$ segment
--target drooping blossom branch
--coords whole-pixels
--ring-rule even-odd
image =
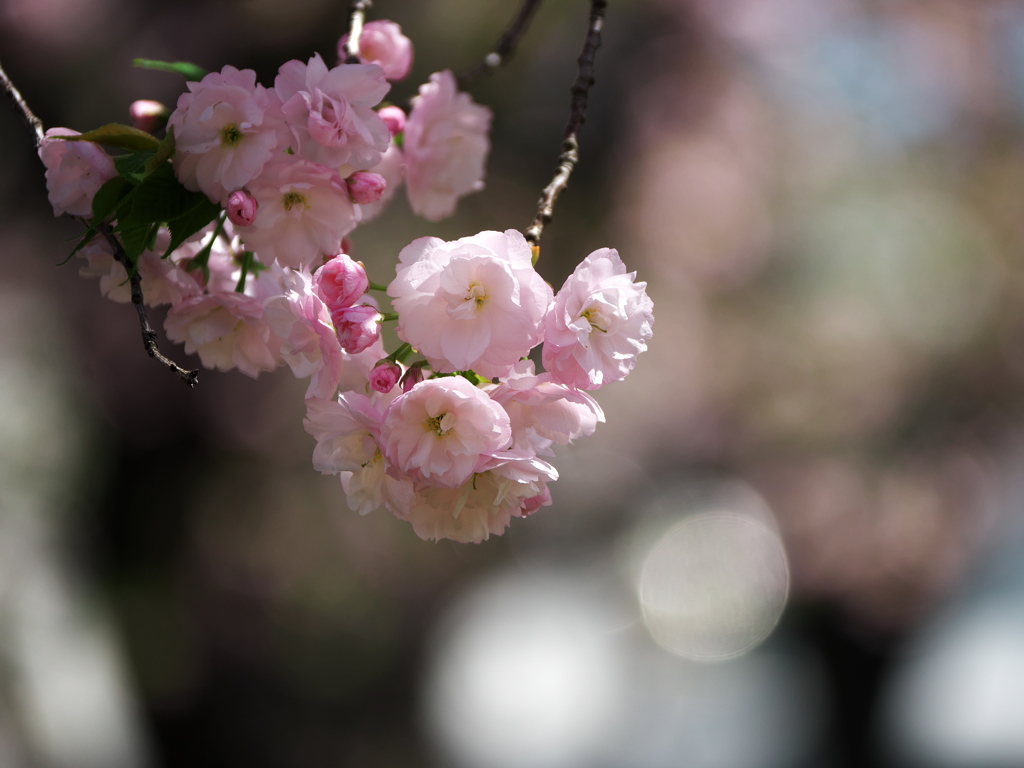
[[[360,43],[366,12],[373,5],[373,0],[353,0],[350,9],[348,38],[345,46],[346,56],[344,64],[359,64],[361,60],[359,55],[360,51]]]
[[[0,63],[0,86],[11,101],[35,136],[35,143],[37,147],[42,143],[45,134],[42,122],[31,110],[20,93],[11,81]]]
[[[144,297],[141,285],[141,277],[137,268],[132,265],[123,247],[109,225],[105,224],[99,227],[99,231],[113,251],[114,257],[122,265],[129,276],[131,291],[131,300],[138,315],[144,347],[147,353],[177,375],[190,389],[198,383],[198,369],[190,370],[184,369],[161,353],[158,346],[156,332],[150,324],[144,303]]]
[[[494,50],[486,55],[482,61],[474,67],[458,77],[457,82],[460,90],[466,90],[479,79],[506,64],[512,58],[519,42],[527,30],[534,14],[543,0],[523,0],[517,15],[501,36]]]
[[[594,60],[596,52],[600,45],[607,0],[592,0],[587,33],[583,48],[578,60],[578,76],[571,89],[570,117],[564,133],[561,152],[554,177],[544,190],[538,204],[537,213],[531,225],[525,232],[526,239],[535,249],[535,258],[544,226],[552,220],[554,204],[558,196],[567,186],[569,178],[579,159],[578,135],[585,121],[589,90],[594,82]]]

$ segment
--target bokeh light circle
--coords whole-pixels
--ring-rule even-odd
[[[692,516],[673,527],[648,551],[642,567],[638,590],[646,626],[657,643],[671,652],[695,660],[711,661],[736,657],[752,649],[768,636],[777,624],[788,597],[789,572],[784,549],[777,533],[750,517],[728,513],[710,512]]]

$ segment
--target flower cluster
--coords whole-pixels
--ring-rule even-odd
[[[319,55],[282,65],[272,88],[257,84],[255,72],[228,67],[189,83],[167,119],[167,138],[161,141],[137,128],[110,126],[81,136],[65,129],[50,130],[40,149],[54,211],[90,218],[88,230],[76,252],[86,261],[82,274],[99,277],[102,293],[117,301],[129,301],[128,268],[135,271],[148,304],[169,304],[164,330],[211,369],[237,369],[250,376],[285,365],[307,383],[305,428],[315,439],[314,468],[340,476],[350,508],[364,514],[382,506],[411,524],[419,537],[477,542],[551,503],[549,484],[559,476],[551,461],[554,447],[593,433],[605,416],[590,392],[627,375],[652,335],[653,303],[612,248],[589,254],[556,294],[534,268],[534,252],[519,231],[488,231],[450,242],[427,236],[414,241],[399,253],[395,276],[378,300],[362,264],[348,256],[345,235],[377,214],[404,178],[412,210],[432,221],[451,214],[459,197],[481,188],[491,113],[458,91],[451,72],[435,73],[412,100],[410,113],[382,102],[393,81],[409,73],[412,45],[392,22],[370,22],[360,39],[362,63],[328,67]],[[381,339],[381,324],[393,320],[402,346],[388,354]],[[160,109],[135,109],[150,130]],[[545,371],[538,374],[529,356],[537,346]],[[99,144],[133,150],[112,159]],[[125,246],[109,237],[111,226]]]

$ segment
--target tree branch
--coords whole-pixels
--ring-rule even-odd
[[[140,321],[144,347],[147,353],[175,373],[190,387],[194,387],[198,380],[198,370],[186,370],[179,366],[161,353],[157,344],[157,336],[149,322],[145,307],[140,277],[137,270],[130,262],[122,246],[109,225],[102,225],[99,230],[112,249],[116,260],[122,264],[130,277],[132,303],[134,304]],[[34,131],[37,149],[46,136],[42,122],[32,111],[0,65],[0,86],[12,101],[26,123]]]
[[[346,42],[346,64],[359,64],[361,60],[359,55],[360,49],[360,40],[367,10],[372,6],[374,0],[352,0],[350,9],[348,38]]]
[[[162,354],[157,343],[157,334],[150,324],[144,303],[144,298],[138,269],[131,264],[121,244],[107,223],[99,227],[100,232],[113,251],[115,259],[122,264],[129,276],[131,291],[131,300],[136,310],[139,319],[144,347],[147,353],[177,375],[188,387],[194,387],[198,381],[199,370],[186,370]]]
[[[582,51],[578,59],[578,76],[571,89],[570,117],[564,133],[561,152],[553,179],[544,190],[538,204],[537,213],[531,225],[525,232],[525,238],[535,249],[534,259],[536,262],[543,227],[552,220],[554,204],[559,194],[567,187],[569,178],[579,159],[578,135],[585,121],[589,90],[594,82],[594,60],[596,52],[600,45],[607,0],[592,0],[587,34]]]
[[[34,133],[36,148],[40,145],[45,137],[44,129],[41,121],[31,110],[0,64],[0,86],[19,112],[23,120]]]
[[[512,57],[519,42],[527,30],[534,14],[543,0],[523,0],[517,15],[510,25],[501,36],[495,49],[484,58],[480,63],[457,78],[459,90],[465,90],[483,76],[489,74],[507,63]]]

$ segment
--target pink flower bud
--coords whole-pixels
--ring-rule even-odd
[[[517,516],[524,517],[532,515],[543,506],[550,506],[552,502],[550,491],[545,485],[541,493],[524,500]]]
[[[380,322],[381,316],[377,309],[367,304],[351,307],[347,307],[331,312],[331,317],[335,327],[340,345],[347,353],[356,354],[363,351],[376,342],[380,335]]]
[[[371,388],[378,392],[386,394],[391,391],[398,382],[401,373],[401,369],[396,363],[392,362],[385,358],[377,363],[375,367],[369,372],[369,381]]]
[[[151,100],[136,100],[129,107],[130,118],[133,126],[140,130],[153,133],[163,127],[166,122],[170,112],[166,106],[159,102]]]
[[[407,393],[417,384],[424,380],[425,377],[422,366],[417,365],[408,369],[400,381],[403,392]]]
[[[400,107],[394,106],[384,106],[377,113],[387,127],[393,137],[404,131],[406,123],[406,114]]]
[[[387,184],[383,176],[376,173],[359,171],[352,174],[347,180],[348,189],[352,202],[360,205],[377,202],[383,194]]]
[[[257,200],[247,191],[243,189],[233,191],[228,197],[227,206],[228,219],[234,224],[240,226],[250,226],[255,221],[258,207]]]
[[[401,32],[401,28],[397,23],[385,20],[376,20],[366,23],[363,27],[359,42],[359,56],[362,62],[377,64],[384,70],[385,77],[389,80],[399,80],[405,77],[411,68],[413,57],[413,43]],[[337,48],[339,61],[343,62],[347,59],[346,46],[348,39],[347,33],[338,42]]]
[[[313,287],[318,296],[324,301],[332,315],[345,308],[353,306],[369,288],[369,283],[363,264],[355,261],[345,253],[340,253],[325,263],[313,276]]]

